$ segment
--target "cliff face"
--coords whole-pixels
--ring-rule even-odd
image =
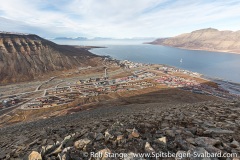
[[[232,32],[234,31],[220,31],[216,29],[209,28],[207,29],[203,29],[191,32],[191,33],[182,34],[178,36],[170,38],[158,39],[150,43],[153,44],[163,45],[182,48],[188,49],[199,50],[217,51],[226,52],[240,53],[240,31]]]
[[[20,81],[31,80],[46,73],[50,73],[54,71],[60,71],[74,68],[78,66],[83,66],[93,65],[98,65],[93,63],[92,64],[92,59],[97,56],[91,53],[84,49],[75,48],[71,46],[66,46],[58,45],[50,41],[44,39],[36,35],[29,35],[6,33],[0,33],[0,83],[18,82]]]

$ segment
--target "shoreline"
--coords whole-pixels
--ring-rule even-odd
[[[238,95],[240,95],[240,83],[236,82],[229,81],[221,78],[218,78],[205,75],[201,73],[196,72],[189,70],[181,68],[167,64],[158,64],[154,63],[153,65],[162,65],[164,66],[173,68],[181,70],[198,75],[197,77],[198,77],[202,79],[207,81],[216,83],[219,86],[225,86],[222,88],[224,88],[231,93]],[[0,85],[1,87],[15,85],[20,84],[24,84],[29,82],[19,82],[17,83],[13,83],[4,85],[2,84]],[[107,47],[93,46],[84,46],[85,47],[89,49],[100,48],[105,48]],[[74,46],[74,45],[72,46],[76,47],[83,48],[83,46]],[[38,82],[34,80],[32,81],[28,81],[31,82]],[[109,56],[105,56],[101,55],[101,57],[107,57]],[[230,86],[231,87],[226,87],[226,86]],[[95,53],[90,52],[93,54]],[[234,88],[235,86],[236,88],[236,89]],[[146,64],[145,62],[144,64]],[[44,80],[43,78],[42,80]],[[229,85],[226,85],[227,84]]]
[[[84,49],[90,50],[96,48],[108,48],[104,46],[92,46],[78,45],[69,45],[75,47],[75,48]],[[93,54],[95,53],[90,52]]]
[[[230,82],[226,80],[222,79],[214,78],[203,76],[203,78],[206,78],[208,80],[218,84],[218,86],[222,87],[223,88],[228,91],[230,92],[228,93],[234,94],[240,96],[240,83],[232,82]]]
[[[203,49],[197,49],[182,47],[177,47],[169,45],[160,44],[148,43],[142,43],[144,44],[157,45],[169,47],[174,48],[182,49],[187,50],[198,51],[202,51],[213,52],[224,53],[231,54],[240,55],[240,52],[227,51],[223,50],[217,50]]]

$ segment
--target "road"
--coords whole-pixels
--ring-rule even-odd
[[[8,114],[15,109],[28,102],[32,100],[33,99],[28,99],[20,103],[10,107],[6,108],[0,110],[0,118],[3,116]]]
[[[44,82],[38,86],[37,87],[35,91],[39,91],[42,85],[46,84],[56,78],[57,77],[51,77],[50,79]]]
[[[52,87],[47,88],[47,89],[42,89],[40,88],[45,84],[46,84],[56,78],[57,77],[52,77],[48,80],[41,83],[43,84],[38,85],[34,91],[24,92],[16,94],[8,95],[7,95],[3,97],[0,98],[2,99],[7,98],[13,96],[17,96],[27,94],[33,94],[37,92],[42,92],[42,96],[46,96],[46,92],[47,90],[48,89],[52,88]],[[28,102],[33,99],[33,98],[27,101],[25,101],[19,104],[6,108],[0,110],[0,117],[5,114],[9,113],[15,109],[16,109],[20,106]],[[69,78],[63,79],[57,84],[56,84],[55,88],[56,88],[61,84],[68,81],[76,81],[76,77],[72,78]],[[104,75],[100,73],[98,74],[91,74],[82,76],[81,78],[87,78],[95,76],[95,77]],[[118,74],[122,72],[124,72],[124,70],[120,69],[118,70],[109,72],[109,74],[114,75]],[[91,69],[93,68],[88,68]]]

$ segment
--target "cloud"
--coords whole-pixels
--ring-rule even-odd
[[[240,5],[239,1],[233,0],[224,1],[224,0],[213,1],[209,0],[187,0],[189,1],[173,0],[122,0],[120,1],[112,0],[37,0],[33,1],[29,0],[8,0],[0,3],[0,30],[10,30],[36,32],[36,34],[47,37],[64,36],[85,36],[92,37],[96,36],[111,37],[161,37],[177,35],[183,32],[188,32],[197,29],[209,27],[214,27],[220,29],[238,30],[240,26],[238,21],[240,14]]]

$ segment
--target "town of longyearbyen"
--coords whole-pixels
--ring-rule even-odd
[[[60,0],[2,0],[0,4],[0,160],[240,160],[240,0]]]

